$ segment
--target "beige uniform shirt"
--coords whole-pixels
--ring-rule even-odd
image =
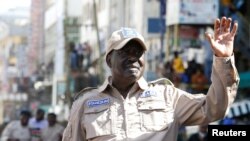
[[[177,138],[178,130],[181,125],[194,125],[216,121],[224,117],[228,108],[236,96],[239,80],[238,73],[234,64],[234,56],[223,58],[214,57],[214,61],[211,79],[212,79],[212,83],[208,91],[207,95],[193,95],[179,89],[171,85],[164,85],[155,83],[149,84],[142,78],[132,87],[125,100],[121,95],[112,85],[111,81],[106,81],[101,87],[87,91],[73,103],[70,116],[63,137],[63,141],[121,141],[175,141]]]

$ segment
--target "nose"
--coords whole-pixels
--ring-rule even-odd
[[[129,56],[137,58],[140,58],[143,53],[143,51],[134,49],[132,49],[128,51],[125,53]]]
[[[139,58],[133,55],[128,55],[128,61],[130,62],[134,62],[138,61]]]

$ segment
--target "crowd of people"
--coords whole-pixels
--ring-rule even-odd
[[[210,83],[211,83],[210,79],[210,75],[206,75],[205,70],[205,66],[204,64],[196,63],[198,62],[194,59],[191,60],[187,62],[187,67],[185,67],[184,62],[182,58],[179,54],[180,54],[177,50],[176,52],[175,50],[173,59],[165,63],[163,68],[162,75],[167,78],[173,82],[175,86],[186,90],[191,93],[195,94],[202,93],[206,93],[208,89]],[[209,67],[211,70],[212,65],[211,63]]]
[[[69,58],[70,62],[70,67],[72,71],[77,71],[86,70],[89,66],[90,68],[91,61],[91,57],[92,49],[89,43],[87,42],[77,44],[72,42],[69,44],[70,54]]]
[[[61,141],[62,139],[62,135],[65,127],[59,123],[58,123],[57,119],[57,115],[54,113],[49,113],[47,114],[47,118],[45,118],[45,111],[42,109],[37,109],[37,110],[34,117],[32,117],[32,115],[30,111],[26,110],[21,111],[19,119],[17,120],[10,121],[4,128],[1,134],[1,141]]]

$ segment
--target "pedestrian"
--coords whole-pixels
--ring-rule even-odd
[[[31,116],[31,113],[29,111],[23,110],[25,111],[21,111],[20,115],[20,119],[18,120],[11,121],[4,129],[2,133],[1,140],[2,141],[30,141],[31,137],[30,131],[28,125],[29,120]]]
[[[221,119],[225,116],[226,111],[233,101],[236,96],[239,80],[238,73],[234,63],[233,45],[235,36],[237,29],[237,23],[233,24],[233,28],[230,32],[231,18],[224,17],[215,21],[214,30],[214,35],[206,34],[214,53],[214,60],[213,64],[212,81],[211,85],[206,95],[194,95],[179,89],[175,87],[163,79],[156,80],[152,82],[147,82],[143,77],[145,66],[145,53],[147,49],[146,45],[142,36],[132,28],[122,28],[112,33],[107,47],[105,56],[106,62],[111,71],[111,75],[106,80],[100,87],[96,88],[82,90],[73,103],[68,123],[63,135],[63,141],[75,141],[98,140],[104,141],[113,140],[151,141],[177,141],[178,129],[182,126],[205,124]]]
[[[29,121],[29,125],[31,133],[32,138],[31,141],[40,141],[41,137],[41,131],[42,129],[47,127],[48,125],[48,123],[46,119],[45,118],[45,111],[43,109],[39,108],[40,109],[37,109],[35,117],[31,118]]]
[[[173,82],[174,83],[177,88],[181,82],[182,84],[182,78],[185,72],[185,68],[184,66],[183,59],[179,56],[179,52],[177,51],[174,52],[174,57],[172,61],[172,65],[174,66],[172,66],[174,73],[174,77],[175,75]]]
[[[57,115],[54,113],[50,113],[47,115],[47,119],[49,126],[44,128],[45,129],[42,129],[41,137],[41,141],[60,141],[62,140],[62,136],[64,128],[64,127],[57,122]]]

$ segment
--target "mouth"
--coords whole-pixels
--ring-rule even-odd
[[[141,68],[135,65],[127,65],[126,69],[127,68],[133,70],[139,70]]]

